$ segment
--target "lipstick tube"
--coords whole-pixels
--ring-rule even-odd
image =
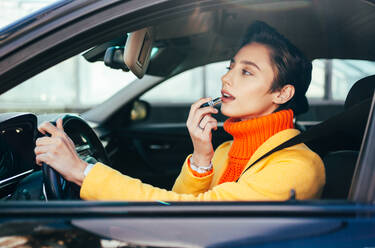
[[[200,106],[200,108],[211,106],[214,106],[221,103],[222,102],[221,97],[218,97],[205,103]]]

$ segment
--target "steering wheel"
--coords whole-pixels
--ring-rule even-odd
[[[77,151],[79,155],[82,159],[90,163],[95,163],[97,160],[106,164],[108,164],[109,160],[106,152],[102,144],[97,136],[90,126],[82,119],[80,117],[72,115],[59,116],[63,121],[63,126],[64,130],[76,146],[76,151],[78,144],[82,145],[79,148],[85,147],[88,149],[84,150],[85,155],[82,155]],[[64,179],[58,172],[47,164],[43,162],[42,167],[44,185],[43,190],[47,200],[79,199],[80,199],[79,195],[80,189],[77,185]],[[55,125],[56,121],[50,122]]]
[[[66,180],[55,170],[47,164],[43,162],[42,168],[44,184],[44,188],[43,188],[45,192],[46,200],[51,200],[72,199],[79,199],[79,187],[72,183]]]

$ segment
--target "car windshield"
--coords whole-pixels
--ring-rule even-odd
[[[68,112],[81,113],[107,100],[117,92],[137,79],[133,73],[106,67],[103,62],[89,63],[81,55],[77,55],[37,75],[0,96],[0,112],[16,111],[40,113],[59,112]],[[220,95],[221,85],[221,78],[228,64],[227,60],[190,69],[167,80],[143,95],[141,99],[153,104],[161,103],[190,104],[202,97],[208,96],[215,97]],[[307,94],[311,103],[330,101],[343,102],[351,86],[359,79],[371,74],[375,69],[375,63],[369,61],[332,59],[334,60],[316,59],[313,63],[312,81]]]
[[[135,75],[130,72],[125,72],[108,68],[102,62],[90,63],[85,60],[80,54],[63,62],[37,75],[0,96],[1,108],[3,112],[16,111],[30,111],[35,113],[64,112],[69,112],[80,113],[106,100],[118,91],[136,79]]]
[[[57,0],[1,0],[0,3],[1,14],[0,15],[0,29],[1,29],[6,26],[19,19],[37,11],[55,2],[57,2]]]

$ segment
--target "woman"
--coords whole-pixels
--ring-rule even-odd
[[[57,128],[47,122],[38,129],[43,133],[50,133],[52,137],[44,137],[37,140],[35,152],[37,163],[45,162],[57,170],[68,180],[81,186],[81,198],[89,200],[133,200],[137,201],[154,200],[174,201],[247,200],[288,200],[292,191],[298,199],[318,198],[325,183],[324,167],[320,157],[303,144],[296,145],[276,152],[247,168],[261,156],[299,133],[293,126],[293,115],[306,110],[307,102],[305,95],[311,79],[311,63],[286,39],[265,23],[255,22],[249,29],[241,48],[231,61],[227,72],[222,78],[222,101],[221,112],[230,118],[224,123],[224,129],[233,136],[234,140],[220,145],[214,152],[211,141],[211,132],[217,129],[217,121],[211,116],[219,111],[212,107],[199,108],[210,98],[201,99],[192,105],[187,122],[187,126],[194,146],[194,153],[188,156],[171,192],[142,183],[138,180],[124,175],[100,163],[90,166],[78,157],[72,142],[63,131],[61,119],[57,123]]]

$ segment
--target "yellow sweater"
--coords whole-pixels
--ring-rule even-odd
[[[137,201],[153,201],[157,200],[168,201],[265,201],[272,200],[281,201],[289,199],[291,189],[295,190],[297,200],[319,198],[325,182],[325,172],[323,163],[319,156],[302,143],[274,153],[255,164],[241,176],[238,182],[228,182],[218,185],[219,180],[227,164],[228,154],[232,141],[224,143],[217,148],[212,161],[214,168],[214,172],[206,177],[195,177],[187,167],[187,158],[175,183],[172,191],[157,188],[122,174],[100,163],[95,164],[83,182],[80,193],[82,199],[89,200],[114,200]],[[255,151],[244,170],[259,157],[285,141],[297,135],[300,131],[293,129],[287,129],[272,136]]]

